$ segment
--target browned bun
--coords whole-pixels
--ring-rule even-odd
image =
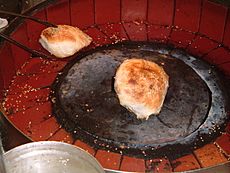
[[[138,118],[143,118],[147,119],[152,114],[158,114],[160,111],[163,104],[164,99],[166,95],[168,87],[168,82],[169,78],[162,67],[153,62],[141,59],[128,59],[123,62],[118,69],[116,73],[115,80],[115,90],[118,96],[121,105],[125,107],[136,114]]]
[[[41,37],[39,41],[45,49],[49,51],[49,52],[57,57],[62,58],[67,57],[72,55],[81,49],[87,46],[91,43],[92,39],[91,37],[90,37],[79,29],[79,28],[71,26],[65,25],[58,25],[58,27],[49,27],[43,30],[41,34]]]

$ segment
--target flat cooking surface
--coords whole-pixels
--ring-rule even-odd
[[[209,112],[211,101],[211,93],[205,81],[188,65],[182,60],[163,53],[157,52],[150,46],[143,46],[132,44],[127,44],[123,45],[117,45],[106,48],[102,48],[83,56],[83,58],[71,63],[65,68],[64,73],[60,78],[58,83],[54,86],[56,93],[57,101],[54,107],[54,112],[58,118],[73,135],[79,136],[79,133],[83,133],[82,137],[86,140],[96,143],[99,141],[99,145],[105,146],[108,145],[113,148],[141,149],[169,144],[171,141],[175,144],[180,140],[188,136],[198,129],[205,120]],[[150,116],[149,120],[138,120],[135,115],[120,105],[116,94],[113,87],[116,70],[123,61],[129,58],[141,58],[155,62],[159,65],[161,65],[169,76],[169,87],[163,107],[159,115],[155,116]]]
[[[60,103],[70,119],[75,122],[77,126],[97,136],[116,141],[125,142],[129,144],[144,144],[161,143],[175,140],[180,137],[185,137],[199,127],[204,120],[208,111],[209,100],[209,91],[205,83],[190,67],[180,60],[147,51],[139,51],[135,49],[122,48],[124,49],[112,49],[103,51],[99,51],[87,56],[75,64],[70,70],[60,86],[59,93]],[[164,64],[163,67],[170,78],[168,92],[161,113],[157,116],[152,116],[147,120],[138,120],[135,115],[120,105],[116,94],[113,88],[113,80],[118,67],[126,58],[141,58],[156,62],[159,65]]]

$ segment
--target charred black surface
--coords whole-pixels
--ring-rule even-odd
[[[129,43],[103,47],[93,51],[85,53],[78,57],[65,68],[63,73],[53,86],[55,101],[53,105],[54,114],[62,125],[77,138],[81,139],[97,148],[106,148],[110,150],[123,152],[129,155],[153,157],[157,155],[174,154],[182,154],[195,147],[199,146],[213,139],[224,126],[226,121],[226,117],[225,99],[222,92],[223,88],[215,71],[208,65],[178,50],[168,48],[164,45]],[[168,92],[162,109],[159,115],[155,116],[150,116],[149,120],[138,120],[135,115],[120,105],[116,94],[113,87],[115,73],[117,68],[124,60],[130,58],[140,58],[155,62],[163,67],[170,79]],[[212,96],[217,94],[219,99]]]

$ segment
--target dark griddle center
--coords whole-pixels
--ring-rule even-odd
[[[180,60],[169,56],[163,56],[156,53],[135,49],[123,48],[121,49],[101,50],[89,55],[82,59],[70,68],[69,72],[63,80],[58,91],[61,105],[67,114],[68,118],[75,122],[75,125],[88,132],[101,138],[119,142],[124,142],[128,144],[145,144],[162,143],[175,140],[179,138],[184,137],[196,130],[202,123],[207,115],[210,99],[209,94],[209,90],[205,83],[197,74],[193,69]],[[138,120],[135,115],[120,105],[116,94],[113,87],[113,82],[116,71],[120,64],[127,58],[140,58],[155,62],[159,65],[163,65],[164,69],[169,76],[169,87],[163,107],[159,115],[155,116],[150,116],[149,120]]]
[[[210,110],[212,99],[212,95],[206,83],[194,69],[187,64],[181,57],[176,58],[177,52],[174,57],[166,52],[168,51],[160,48],[157,52],[151,45],[119,44],[108,47],[103,47],[82,56],[68,65],[54,86],[56,101],[54,105],[54,113],[61,124],[77,138],[82,138],[85,142],[96,144],[96,146],[106,146],[115,150],[123,148],[130,150],[156,149],[171,144],[175,145],[180,143],[192,144],[196,143],[195,136],[200,134],[199,132],[192,136],[192,135],[205,122]],[[129,58],[142,58],[154,62],[163,67],[166,72],[169,76],[169,88],[161,111],[159,115],[153,115],[147,120],[137,120],[135,114],[130,112],[119,104],[119,101],[113,87],[116,70],[123,61]],[[189,63],[190,58],[186,57]],[[188,139],[191,135],[191,141]]]

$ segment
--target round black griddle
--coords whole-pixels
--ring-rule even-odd
[[[53,111],[60,124],[70,132],[75,138],[79,138],[92,145],[98,148],[106,148],[110,150],[124,152],[131,155],[140,156],[158,155],[164,153],[170,154],[171,153],[185,152],[192,148],[197,147],[209,142],[216,137],[224,126],[227,119],[226,111],[226,99],[224,95],[225,90],[214,68],[198,59],[188,55],[181,51],[161,45],[148,43],[124,43],[99,48],[80,55],[65,68],[62,75],[60,75],[53,86]],[[147,120],[143,120],[137,119],[134,113],[130,112],[125,108],[121,106],[114,90],[114,77],[117,69],[124,60],[131,58],[140,58],[152,61],[163,67],[166,72],[169,76],[169,88],[161,111],[159,115],[153,115]]]

